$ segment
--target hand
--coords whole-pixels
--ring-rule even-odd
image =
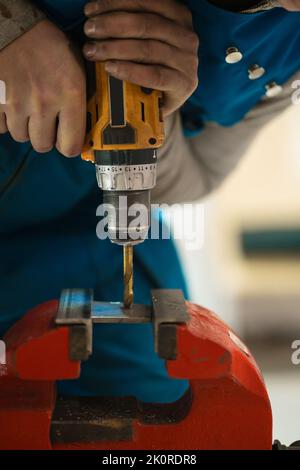
[[[0,135],[8,131],[16,142],[24,142],[31,141],[33,148],[38,152],[42,153],[50,151],[54,146],[64,155],[69,157],[81,154],[85,135],[86,117],[86,84],[84,68],[73,50],[67,37],[55,26],[49,20],[44,20],[0,52],[0,79],[6,83],[6,104],[0,106]]]
[[[287,10],[292,11],[300,11],[300,0],[279,0],[279,4],[284,8]]]
[[[198,86],[198,37],[193,30],[192,17],[190,11],[183,5],[176,0],[103,0],[86,4],[85,12],[89,19],[85,25],[85,34],[94,41],[87,43],[84,47],[84,55],[88,60],[106,62],[106,71],[115,77],[144,87],[156,89],[165,92],[164,109],[164,114],[168,115],[177,109],[188,99]]]

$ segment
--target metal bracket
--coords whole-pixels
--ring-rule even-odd
[[[155,350],[159,357],[166,360],[175,360],[177,357],[177,330],[178,326],[188,323],[188,316],[186,304],[182,291],[178,290],[152,290],[153,318]]]
[[[56,322],[57,326],[68,326],[71,328],[70,343],[70,358],[73,360],[86,360],[92,354],[92,339],[93,325],[98,323],[109,324],[113,323],[118,324],[122,323],[129,324],[153,323],[154,331],[155,350],[159,357],[166,360],[174,360],[177,356],[177,327],[188,322],[188,316],[185,301],[181,290],[153,290],[151,293],[153,306],[135,305],[130,309],[125,309],[122,303],[114,302],[94,302],[92,290],[84,289],[69,289],[63,291],[61,297]]]
[[[56,321],[56,326],[66,326],[70,327],[70,348],[69,352],[71,360],[78,361],[86,361],[92,353],[92,347],[93,327],[92,323],[91,312],[93,301],[93,294],[92,290],[76,289],[62,290]]]

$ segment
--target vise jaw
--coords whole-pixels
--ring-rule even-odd
[[[7,350],[5,367],[0,365],[0,449],[69,449],[73,448],[107,450],[158,449],[272,449],[272,413],[267,391],[258,367],[250,351],[227,325],[210,311],[200,306],[185,302],[181,291],[158,290],[152,291],[152,306],[136,305],[127,311],[122,304],[95,302],[91,290],[69,290],[63,292],[60,301],[54,300],[41,305],[26,313],[3,337]],[[87,359],[92,351],[92,331],[94,323],[149,323],[153,324],[156,353],[164,359],[169,378],[188,379],[191,387],[177,402],[169,404],[155,404],[141,403],[134,397],[62,397],[56,395],[56,382],[62,380],[73,380],[80,376],[82,360]]]

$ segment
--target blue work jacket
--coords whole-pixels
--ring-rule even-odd
[[[78,159],[65,159],[56,150],[44,155],[38,155],[29,144],[16,144],[8,135],[0,137],[0,335],[30,308],[49,299],[58,298],[62,287],[92,287],[99,300],[122,300],[122,258],[120,248],[107,241],[99,241],[96,236],[96,208],[102,199],[96,184],[94,167]],[[192,10],[195,28],[199,35],[201,44],[199,52],[200,63],[199,72],[200,84],[195,93],[182,109],[185,132],[190,135],[200,132],[209,119],[227,127],[239,121],[263,97],[270,82],[282,84],[300,68],[300,15],[279,9],[248,15],[228,12],[211,5],[205,0],[186,0],[186,4]],[[151,327],[146,325],[123,326],[119,325],[98,325],[94,332],[94,355],[83,365],[81,379],[74,381],[63,382],[59,385],[61,393],[75,395],[133,395],[145,402],[171,402],[179,398],[187,388],[187,381],[169,379],[163,363],[154,353]],[[171,241],[149,241],[136,248],[135,289],[137,302],[148,303],[150,288],[181,288],[186,292],[184,280],[176,252]],[[36,0],[37,4],[65,31],[80,32],[84,20],[83,11],[85,0]],[[233,65],[226,62],[226,51],[233,46],[241,53],[241,60]],[[265,69],[265,74],[257,80],[249,80],[248,69],[256,63]]]

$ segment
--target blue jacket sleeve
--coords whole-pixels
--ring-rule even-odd
[[[65,31],[74,31],[79,28],[82,24],[85,18],[84,13],[84,5],[89,2],[86,0],[34,0],[35,5],[45,12],[50,19],[62,29]]]

